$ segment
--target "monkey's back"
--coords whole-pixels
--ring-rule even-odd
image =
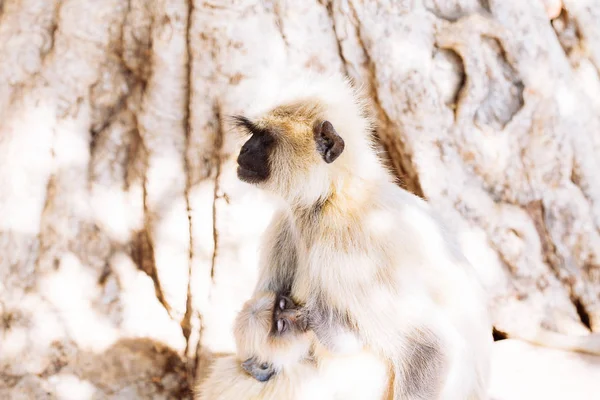
[[[211,367],[209,374],[196,391],[195,400],[331,400],[335,398],[325,381],[319,379],[316,368],[312,365],[300,363],[289,369],[274,376],[268,382],[259,382],[245,373],[240,366],[240,361],[234,356],[226,356],[216,360]]]

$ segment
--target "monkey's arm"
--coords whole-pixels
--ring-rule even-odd
[[[258,280],[253,294],[268,291],[286,295],[290,293],[294,278],[297,265],[297,250],[292,223],[288,213],[284,210],[280,210],[275,213],[271,222],[265,231],[260,250],[259,273]],[[249,358],[242,364],[242,368],[250,375],[260,382],[268,381],[276,372],[272,364],[260,364],[253,358]]]
[[[297,266],[297,240],[290,217],[286,210],[280,210],[274,216],[264,235],[260,256],[260,265],[258,281],[254,292],[267,291],[288,294],[290,293]]]
[[[315,334],[319,342],[328,350],[334,353],[341,354],[347,354],[363,350],[364,344],[356,332],[354,325],[350,317],[332,308],[319,299],[321,296],[315,296],[313,301],[309,301],[307,315],[308,313],[309,327]]]

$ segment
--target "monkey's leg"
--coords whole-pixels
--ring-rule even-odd
[[[414,400],[433,400],[438,399],[448,372],[447,361],[439,339],[433,332],[427,329],[415,329],[404,338],[405,342],[401,353],[394,363],[394,400]]]

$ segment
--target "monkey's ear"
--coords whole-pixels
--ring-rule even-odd
[[[318,151],[326,163],[331,163],[336,160],[344,150],[345,144],[343,139],[338,135],[333,126],[329,121],[325,120],[314,127],[314,137]]]

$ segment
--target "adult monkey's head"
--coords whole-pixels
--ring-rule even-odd
[[[365,115],[362,101],[347,81],[338,76],[321,79],[314,79],[304,86],[296,84],[294,93],[287,96],[287,100],[252,119],[242,116],[234,117],[235,125],[250,135],[237,157],[239,179],[274,193],[295,204],[311,204],[326,197],[336,190],[334,186],[343,180],[340,175],[360,174],[359,168],[372,151],[369,134],[369,120]]]
[[[240,116],[236,117],[237,125],[247,131],[250,136],[241,149],[237,159],[238,165],[237,174],[241,180],[258,186],[280,195],[289,200],[294,200],[300,190],[316,194],[326,192],[329,184],[325,166],[334,162],[344,151],[345,143],[330,121],[326,120],[319,115],[318,104],[301,103],[291,105],[280,106],[255,121]]]

